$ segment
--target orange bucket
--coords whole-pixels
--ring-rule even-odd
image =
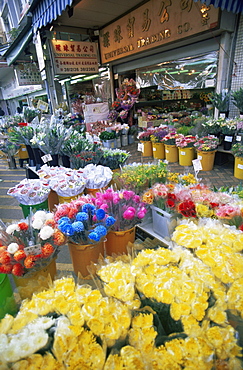
[[[106,239],[105,245],[106,255],[112,256],[110,255],[114,254],[127,254],[127,246],[129,242],[134,243],[135,241],[135,227],[132,228],[124,231],[109,231],[107,235],[107,241]]]
[[[104,242],[103,240],[99,242],[94,244],[82,245],[77,244],[72,242],[68,242],[69,249],[72,261],[74,271],[77,276],[79,272],[83,277],[87,277],[89,274],[87,268],[91,263],[92,262],[96,263],[97,262],[100,255],[104,256]]]

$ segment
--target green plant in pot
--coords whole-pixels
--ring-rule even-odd
[[[232,99],[234,101],[232,101],[235,106],[239,109],[241,115],[243,115],[243,89],[241,88],[238,90],[234,91],[231,93]]]
[[[101,132],[99,136],[100,140],[104,141],[111,140],[112,140],[116,138],[116,133],[115,131],[107,132],[109,131],[105,131]]]
[[[236,157],[241,157],[242,159],[243,155],[243,145],[241,143],[237,143],[233,145],[231,149],[232,154]]]
[[[219,110],[219,112],[225,113],[228,112],[229,108],[229,104],[230,94],[225,92],[218,93],[214,92],[209,97],[210,100],[213,106]]]

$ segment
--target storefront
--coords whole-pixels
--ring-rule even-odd
[[[100,35],[100,42],[102,63],[108,63],[113,72],[115,87],[119,85],[124,78],[134,78],[141,89],[139,104],[136,104],[137,108],[149,105],[156,105],[163,112],[185,109],[192,111],[206,108],[208,101],[208,95],[212,90],[221,91],[230,87],[230,73],[232,66],[232,46],[234,42],[235,15],[215,8],[191,1],[183,2],[170,1],[167,5],[156,0],[152,0],[103,29]]]

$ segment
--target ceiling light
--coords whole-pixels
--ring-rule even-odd
[[[82,79],[85,80],[89,80],[100,76],[97,74],[95,75],[87,76]]]
[[[72,80],[83,77],[86,75],[84,74],[80,74],[82,75],[78,75],[71,77]]]

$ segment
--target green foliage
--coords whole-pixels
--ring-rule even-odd
[[[228,93],[217,93],[215,92],[210,95],[209,98],[214,107],[218,109],[220,112],[224,112],[228,111],[229,107],[229,102],[230,94]]]
[[[232,154],[236,157],[243,157],[243,145],[239,143],[237,143],[233,145],[231,149]]]
[[[192,130],[194,126],[181,126],[177,128],[177,133],[186,136],[191,134],[191,130]]]
[[[231,95],[233,100],[233,104],[241,111],[239,112],[243,112],[243,90],[241,87],[240,89],[232,92]]]
[[[107,132],[109,131],[105,131],[101,132],[99,136],[100,140],[111,140],[116,138],[116,133],[115,131]]]

